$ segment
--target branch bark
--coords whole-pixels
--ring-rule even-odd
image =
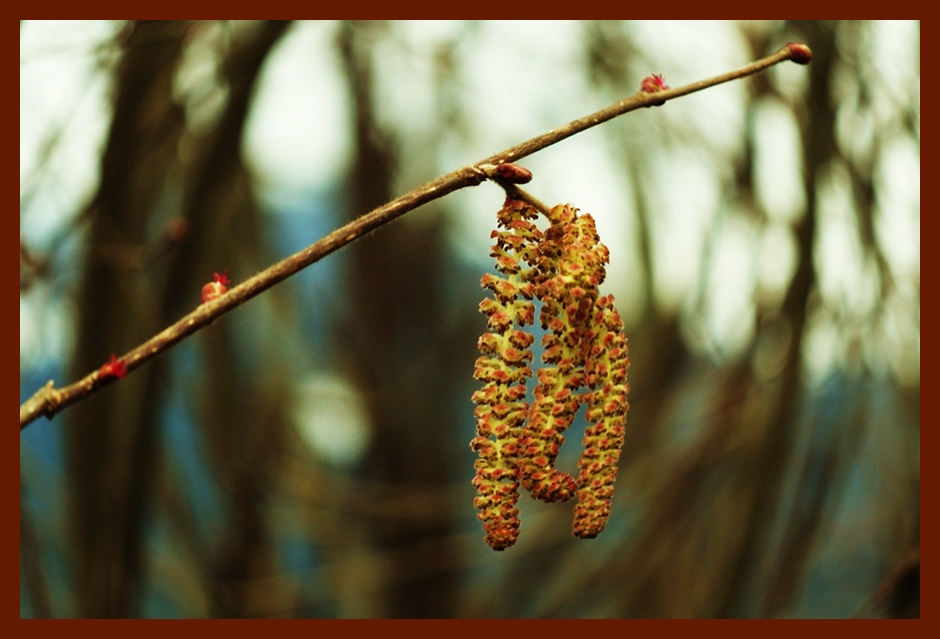
[[[499,181],[493,172],[498,165],[516,161],[583,131],[621,115],[642,108],[661,105],[667,101],[757,73],[786,60],[807,64],[811,58],[809,48],[802,44],[789,43],[773,54],[739,69],[683,86],[653,93],[640,91],[603,109],[528,140],[469,166],[464,166],[419,187],[337,229],[313,244],[265,269],[216,299],[203,304],[147,341],[120,357],[128,372],[133,370],[257,295],[342,247],[408,212],[460,189],[478,185],[487,179]],[[114,376],[101,374],[97,370],[68,386],[56,390],[52,379],[20,406],[20,431],[42,415],[51,418],[66,407],[87,397],[116,380]]]

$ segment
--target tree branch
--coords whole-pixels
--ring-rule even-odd
[[[878,586],[875,590],[849,618],[907,618],[920,617],[920,551],[919,542]]]
[[[258,273],[218,298],[203,304],[152,338],[122,356],[120,360],[130,372],[255,296],[362,236],[412,210],[462,188],[478,185],[488,179],[505,184],[494,172],[498,165],[516,161],[592,127],[634,110],[652,106],[720,84],[752,75],[785,60],[806,64],[811,60],[810,49],[804,44],[790,43],[771,55],[734,71],[680,87],[649,93],[642,90],[601,110],[519,144],[472,165],[460,168],[417,188],[337,229],[313,244]],[[20,430],[42,415],[50,419],[58,412],[115,381],[115,376],[97,371],[58,391],[51,380],[20,406]]]

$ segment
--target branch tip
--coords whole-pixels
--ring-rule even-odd
[[[810,63],[812,59],[812,52],[808,46],[804,43],[790,42],[785,47],[789,53],[789,59],[794,62],[801,65],[805,65]]]

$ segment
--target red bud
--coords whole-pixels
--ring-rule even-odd
[[[496,175],[501,179],[514,184],[525,184],[532,180],[532,173],[528,170],[516,164],[510,163],[502,163],[496,169]]]
[[[786,46],[790,53],[790,60],[799,64],[804,65],[808,64],[812,59],[812,53],[810,49],[806,44],[794,42],[790,42]]]
[[[645,92],[652,93],[665,90],[669,88],[665,83],[663,77],[657,73],[644,78],[641,83],[641,90]]]
[[[227,285],[231,284],[231,280],[228,276],[227,270],[221,274],[217,273],[213,273],[213,281],[204,285],[201,292],[201,303],[206,303],[219,297],[228,291]]]
[[[126,364],[122,361],[117,359],[113,351],[110,356],[110,360],[99,369],[99,375],[101,378],[116,377],[119,379],[124,379],[127,374]]]
[[[642,81],[640,91],[648,93],[657,93],[668,89],[669,87],[665,83],[662,76],[654,73],[653,75],[645,77]],[[651,103],[655,106],[660,106],[666,102],[663,100]]]

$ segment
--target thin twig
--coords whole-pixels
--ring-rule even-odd
[[[500,164],[514,162],[585,130],[628,112],[651,106],[658,106],[671,99],[687,95],[720,84],[752,75],[783,61],[792,60],[805,65],[811,57],[808,46],[791,43],[771,55],[737,70],[684,86],[651,93],[640,91],[601,110],[519,144],[472,165],[460,168],[413,190],[332,232],[315,243],[260,272],[216,299],[202,305],[146,342],[123,355],[120,360],[129,372],[211,323],[217,318],[347,244],[410,211],[462,188],[478,185],[489,178],[494,178],[493,170]],[[51,419],[56,413],[115,381],[116,377],[96,371],[58,391],[51,380],[20,406],[21,430],[41,415]]]
[[[913,585],[917,584],[917,611],[919,616],[920,550],[918,543],[878,586],[875,590],[853,613],[850,618],[868,618],[903,615],[912,612],[914,603],[913,591]]]

